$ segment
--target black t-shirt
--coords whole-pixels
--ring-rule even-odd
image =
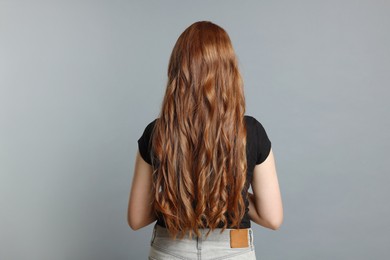
[[[246,182],[250,184],[252,180],[254,167],[258,164],[260,164],[265,161],[269,154],[271,149],[271,143],[263,126],[258,120],[251,116],[246,115],[244,116],[247,128],[247,144],[246,148],[247,156],[247,169]],[[142,135],[138,140],[138,146],[141,157],[149,164],[152,165],[152,158],[150,137],[155,123],[157,119],[155,119],[147,125]],[[240,226],[240,228],[250,228],[251,224],[248,212],[249,210],[249,201],[245,199],[246,210]],[[161,215],[159,215],[157,220],[157,224],[161,226],[166,227],[163,219]],[[231,228],[231,223],[228,218],[228,228]],[[222,223],[217,227],[222,228]],[[243,195],[248,192],[247,189]],[[249,184],[247,187],[249,188]]]

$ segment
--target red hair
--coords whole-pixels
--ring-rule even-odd
[[[153,204],[155,212],[161,214],[170,233],[175,240],[179,232],[181,239],[187,231],[200,236],[199,229],[209,227],[212,231],[223,222],[223,230],[227,228],[227,218],[231,219],[233,227],[238,228],[245,213],[245,205],[242,191],[246,183],[246,173],[247,169],[246,152],[245,102],[242,79],[238,67],[238,62],[228,34],[220,26],[208,21],[200,21],[189,26],[179,37],[174,47],[169,61],[167,86],[159,117],[155,124],[152,134],[153,166]]]

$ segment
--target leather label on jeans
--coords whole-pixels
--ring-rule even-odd
[[[249,247],[248,234],[248,229],[233,229],[235,230],[230,230],[230,244],[231,248],[242,248]]]

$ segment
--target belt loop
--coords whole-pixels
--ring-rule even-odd
[[[253,249],[254,244],[253,246],[253,233],[251,227],[249,230],[250,244],[250,245]]]
[[[150,245],[152,245],[156,236],[157,222],[154,226],[152,233],[152,236],[150,241]]]

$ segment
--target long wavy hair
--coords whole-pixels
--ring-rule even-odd
[[[169,60],[167,85],[159,116],[152,131],[153,169],[153,187],[152,191],[154,212],[161,215],[172,238],[176,239],[179,232],[182,239],[188,230],[190,238],[193,232],[200,237],[199,228],[210,228],[206,236],[221,223],[223,223],[222,232],[227,228],[229,218],[233,226],[238,228],[245,213],[244,191],[246,187],[246,173],[247,169],[246,148],[245,101],[243,87],[243,81],[238,68],[238,61],[228,35],[224,29],[209,21],[200,21],[192,24],[179,37],[174,47]]]

